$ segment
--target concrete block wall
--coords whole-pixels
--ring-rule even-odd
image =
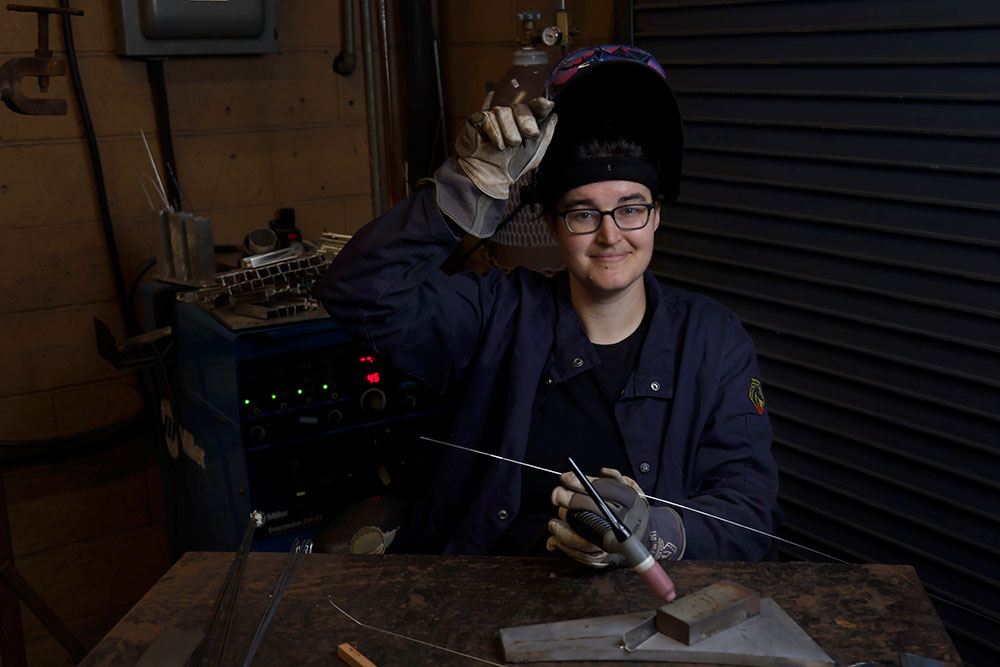
[[[278,20],[280,53],[258,56],[176,57],[164,62],[177,166],[185,208],[212,218],[216,244],[239,244],[250,229],[266,225],[282,207],[294,207],[303,236],[316,240],[322,231],[352,232],[371,217],[364,79],[361,65],[346,79],[331,70],[342,41],[340,1],[283,0]],[[106,321],[119,338],[124,336],[84,133],[69,77],[53,78],[48,94],[38,93],[35,78],[26,81],[28,95],[68,99],[67,116],[23,116],[0,106],[0,332],[0,441],[21,441],[71,435],[114,423],[139,412],[142,404],[131,375],[117,372],[97,354],[92,318]],[[4,472],[16,566],[85,644],[95,643],[169,566],[155,445],[148,435],[83,458],[8,467]],[[81,76],[98,139],[126,286],[156,253],[149,204],[141,184],[153,173],[139,134],[143,129],[162,173],[152,94],[144,61],[117,56],[110,0],[73,0],[86,14],[72,19]],[[34,15],[0,10],[0,60],[32,55],[37,34]],[[22,605],[30,664],[68,664],[68,655]],[[60,20],[50,19],[51,45],[57,57],[66,57]]]

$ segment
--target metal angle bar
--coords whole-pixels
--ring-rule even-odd
[[[1000,560],[1000,549],[980,542],[942,526],[905,514],[886,505],[870,501],[850,492],[844,491],[835,486],[818,481],[810,481],[814,479],[783,466],[782,471],[832,493],[849,498],[867,507],[879,510],[886,514],[920,525],[928,531],[949,537],[953,540],[990,553]],[[936,502],[948,501],[938,494],[930,493],[892,477],[875,473],[867,469],[795,444],[782,438],[774,438],[773,442],[782,447],[879,482],[885,485],[910,492]],[[993,523],[1000,523],[1000,517],[956,502],[942,502],[963,513],[975,514]]]
[[[213,656],[213,645],[218,628],[218,624],[222,614],[227,611],[231,613],[233,608],[230,604],[238,591],[242,575],[243,566],[250,548],[253,532],[256,527],[263,525],[263,515],[257,511],[252,511],[239,546],[225,578],[221,589],[213,605],[208,624],[204,636],[192,656],[188,664],[195,665],[204,665],[209,659],[205,655]],[[225,639],[228,635],[228,627],[232,619],[227,617],[221,651],[225,650]],[[214,658],[213,664],[218,661]]]
[[[251,643],[248,653],[243,663],[243,667],[249,667],[251,664],[282,598],[304,553],[312,553],[312,539],[301,542],[296,537],[284,565],[278,575],[263,614]]]
[[[0,587],[7,586],[13,593],[13,604],[18,604],[18,599],[41,621],[43,625],[69,653],[73,661],[77,662],[83,660],[86,656],[87,652],[65,623],[59,618],[14,566],[11,553],[10,559],[0,562]],[[17,657],[17,648],[23,649],[23,645],[15,646],[9,655]],[[5,621],[13,626],[21,625],[6,617]]]
[[[263,523],[263,514],[255,513],[254,519],[260,516],[259,521],[253,521],[251,526],[247,528],[240,546],[238,567],[234,578],[233,591],[225,607],[225,621],[217,653],[217,660],[213,660],[214,665],[224,661],[238,600],[242,579],[244,573],[254,529]]]

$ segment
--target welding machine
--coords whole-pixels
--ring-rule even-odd
[[[297,320],[233,330],[197,303],[176,299],[176,286],[153,282],[143,289],[148,313],[159,311],[157,326],[168,316],[174,333],[176,359],[161,376],[158,394],[165,453],[162,465],[171,556],[190,550],[236,550],[252,509],[262,512],[266,522],[255,532],[255,550],[285,551],[294,537],[311,537],[345,508],[360,499],[383,494],[406,497],[422,495],[421,481],[429,478],[434,452],[416,441],[420,435],[437,433],[443,418],[443,401],[438,395],[352,343],[345,332],[328,318]]]

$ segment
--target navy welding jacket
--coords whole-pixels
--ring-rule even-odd
[[[436,203],[433,187],[424,187],[360,230],[336,258],[320,285],[321,300],[334,320],[372,352],[449,396],[455,414],[450,437],[454,443],[523,461],[534,406],[551,387],[600,363],[570,300],[566,272],[550,278],[528,270],[468,272],[448,276],[439,268],[460,240],[460,231],[444,218]],[[636,368],[614,409],[638,484],[649,493],[771,534],[782,518],[776,504],[778,474],[770,449],[771,429],[763,399],[753,344],[733,312],[707,298],[660,284],[648,270],[644,277],[648,303],[654,307],[650,329]],[[448,448],[437,473],[423,528],[424,549],[451,554],[485,554],[518,512],[521,492],[521,466]],[[770,539],[759,534],[683,508],[679,510],[686,532],[686,559],[758,560],[768,552]],[[653,507],[652,526],[657,526],[657,513],[669,510]]]

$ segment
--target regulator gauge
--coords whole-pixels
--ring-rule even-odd
[[[563,38],[563,34],[558,26],[549,26],[544,28],[541,35],[543,43],[548,46],[554,46],[560,44]]]

